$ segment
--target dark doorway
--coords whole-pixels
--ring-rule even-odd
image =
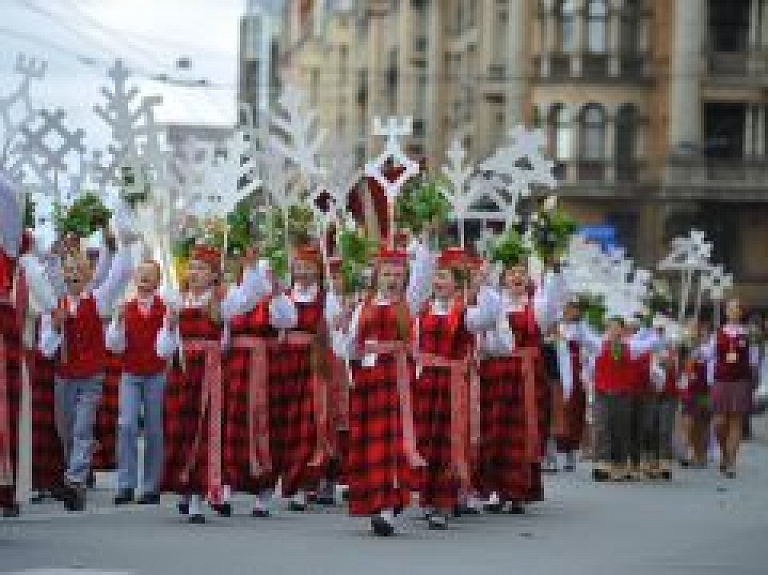
[[[749,20],[750,0],[709,0],[709,24],[710,48],[715,52],[741,52],[746,51],[748,42]]]

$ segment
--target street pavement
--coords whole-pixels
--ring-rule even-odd
[[[175,514],[174,501],[168,497],[159,508],[113,507],[109,490],[91,491],[89,509],[83,514],[69,514],[53,503],[29,505],[20,519],[0,519],[0,573],[49,573],[234,574],[391,575],[430,574],[623,575],[764,575],[768,573],[768,444],[758,441],[746,444],[736,479],[723,482],[714,470],[679,470],[670,484],[593,484],[585,464],[576,472],[547,478],[547,500],[535,506],[526,516],[480,516],[453,521],[445,532],[432,531],[410,510],[402,534],[390,539],[377,539],[369,534],[366,521],[346,516],[342,509],[313,509],[305,515],[282,511],[268,520],[250,518],[248,498],[236,499],[236,515],[228,519],[209,516],[209,522],[202,526],[187,525]]]

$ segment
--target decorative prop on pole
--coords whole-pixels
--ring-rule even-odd
[[[696,272],[701,272],[707,270],[709,266],[709,259],[713,245],[706,241],[704,232],[692,229],[688,237],[679,237],[672,240],[672,252],[660,262],[658,269],[662,271],[680,271],[682,275],[679,316],[677,321],[682,322],[685,316],[690,297],[690,293]]]
[[[375,159],[367,163],[365,167],[365,175],[374,179],[383,189],[387,199],[390,236],[389,238],[390,246],[394,248],[395,202],[406,182],[419,173],[420,167],[418,163],[408,157],[403,151],[400,144],[400,138],[410,135],[412,131],[412,117],[407,117],[400,120],[393,117],[389,118],[386,124],[377,116],[374,120],[374,135],[386,137],[385,150]],[[393,181],[386,177],[384,169],[390,160],[403,171]]]
[[[451,163],[447,166],[443,166],[442,172],[451,184],[451,191],[443,190],[452,207],[458,226],[460,247],[465,248],[465,236],[464,223],[471,206],[471,195],[467,194],[466,185],[473,171],[472,167],[465,165],[466,152],[462,147],[459,139],[455,137],[451,147],[446,154]]]

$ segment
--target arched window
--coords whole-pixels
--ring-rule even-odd
[[[575,4],[574,0],[557,0],[555,8],[555,14],[557,22],[557,48],[559,52],[572,52],[575,48]]]
[[[599,54],[604,54],[607,50],[607,9],[606,0],[589,0],[587,7],[588,50],[590,53]]]
[[[632,104],[625,104],[620,107],[617,113],[615,123],[615,150],[614,154],[617,179],[621,181],[634,180],[636,173],[636,159],[638,112],[636,106]]]
[[[573,143],[572,138],[572,125],[570,112],[566,106],[562,104],[556,104],[551,108],[549,117],[550,133],[550,142],[553,154],[556,160],[561,162],[571,160]]]
[[[640,50],[640,0],[625,0],[621,14],[620,47],[621,53],[625,55],[636,55]]]
[[[605,154],[605,112],[601,105],[594,104],[590,104],[583,109],[582,116],[582,158],[589,161],[603,161]]]

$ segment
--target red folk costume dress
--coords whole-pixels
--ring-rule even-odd
[[[752,368],[758,364],[758,354],[756,348],[750,344],[748,331],[745,326],[734,324],[729,324],[717,330],[713,337],[713,341],[710,346],[710,361],[714,361],[714,384],[711,390],[711,397],[713,413],[748,413],[752,408]]]

